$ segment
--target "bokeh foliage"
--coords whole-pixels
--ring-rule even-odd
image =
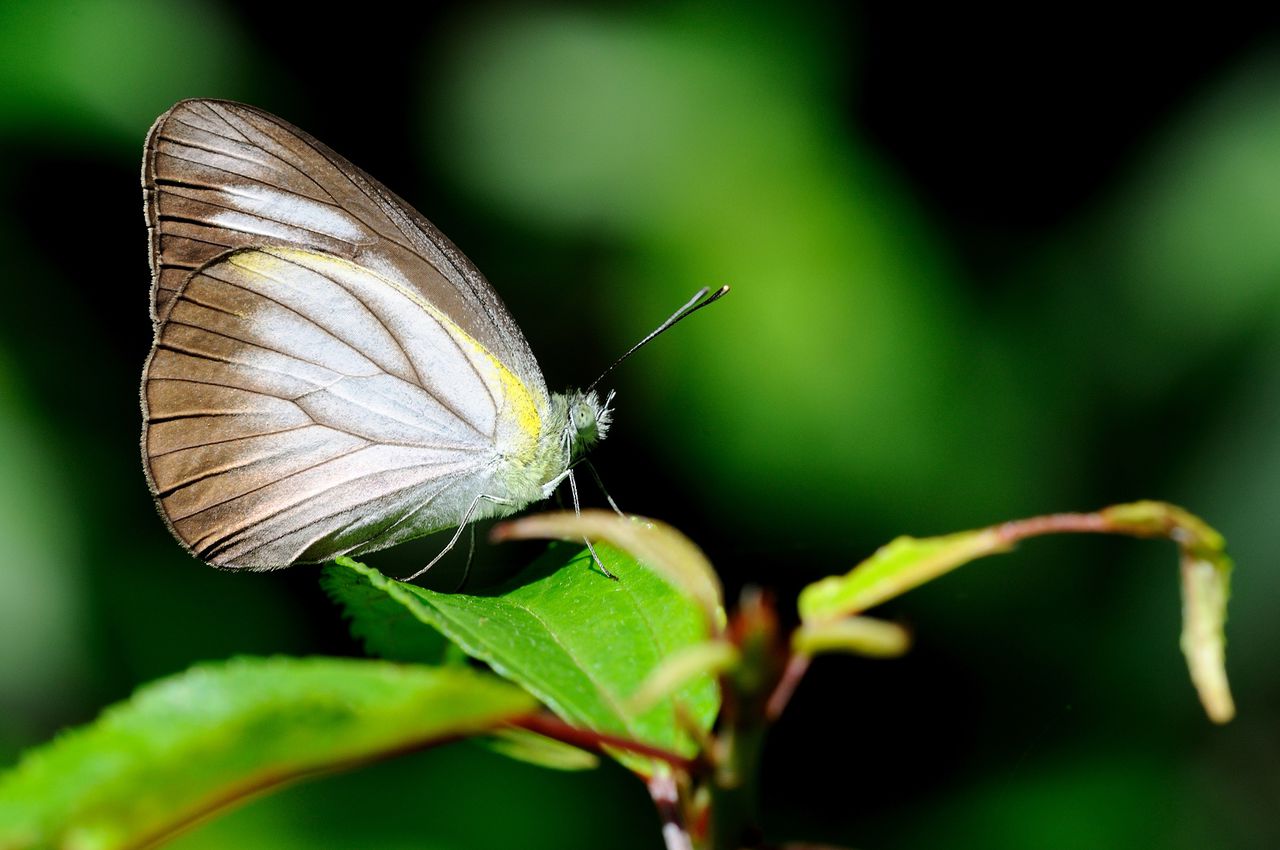
[[[1280,240],[1274,237],[1280,193],[1280,71],[1272,22],[1191,23],[1153,39],[1148,24],[912,17],[823,5],[679,3],[656,10],[605,6],[373,9],[341,18],[243,3],[79,0],[38,4],[11,0],[0,7],[0,270],[8,283],[0,339],[0,748],[10,756],[156,676],[239,653],[356,653],[307,568],[269,577],[216,574],[181,553],[151,509],[137,459],[137,377],[150,340],[137,160],[149,121],[182,96],[225,96],[267,107],[314,133],[413,201],[484,269],[512,308],[555,386],[582,383],[698,286],[730,282],[735,293],[616,373],[619,423],[595,459],[624,508],[674,521],[706,548],[732,585],[755,580],[786,591],[850,566],[899,533],[928,535],[1034,513],[1153,497],[1185,503],[1226,533],[1239,564],[1228,634],[1240,718],[1226,730],[1204,725],[1167,637],[1178,627],[1163,552],[1088,541],[1036,547],[923,588],[889,611],[921,627],[916,651],[896,665],[831,660],[808,679],[766,753],[766,793],[777,830],[870,847],[1132,846],[1265,848],[1280,844],[1280,695],[1271,654],[1279,639],[1273,510],[1280,492]],[[290,791],[188,835],[177,846],[483,847],[655,846],[649,803],[620,770],[554,775],[458,746]],[[389,551],[374,563],[393,575],[423,564],[439,543]],[[885,731],[855,751],[822,733],[853,718]],[[830,764],[876,766],[833,787],[814,753]],[[481,547],[482,569],[530,559]]]

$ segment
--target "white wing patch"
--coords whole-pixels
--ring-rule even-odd
[[[355,245],[373,243],[362,222],[338,206],[259,184],[222,188],[220,194],[229,208],[226,212],[215,215],[211,220],[216,224],[235,230],[242,229],[251,216],[276,222],[289,222],[306,230]],[[244,214],[235,215],[237,209]]]

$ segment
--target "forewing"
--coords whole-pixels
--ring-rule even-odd
[[[144,374],[144,459],[154,495],[175,534],[199,557],[217,565],[263,569],[375,548],[459,523],[458,490],[469,492],[492,461],[502,411],[530,401],[510,398],[514,389],[492,357],[443,315],[423,307],[412,290],[342,258],[314,252],[280,248],[235,250],[196,270],[169,303]]]
[[[153,278],[152,315],[157,324],[167,318],[176,294],[192,271],[230,248],[280,246],[308,249],[346,258],[387,278],[407,283],[505,364],[530,390],[542,411],[546,404],[546,385],[525,340],[493,288],[463,254],[428,221],[397,196],[316,139],[279,118],[244,104],[215,100],[183,100],[157,120],[147,139],[143,168],[144,201],[149,232]]]

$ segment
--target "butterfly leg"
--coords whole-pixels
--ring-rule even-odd
[[[467,560],[461,577],[452,592],[456,593],[461,591],[466,584],[473,561],[475,552],[475,523],[469,524],[469,544]]]
[[[604,495],[611,508],[620,516],[625,517],[626,515],[619,507],[605,487],[602,479],[594,465],[588,460],[584,458],[581,463],[586,466],[588,470],[591,474],[600,490]]]
[[[453,536],[438,554],[426,565],[411,575],[399,580],[406,582],[414,580],[430,569],[444,557],[454,547],[469,524],[479,502],[483,500],[498,504],[513,504],[508,500],[485,494],[480,494],[474,498],[465,512]],[[471,563],[469,557],[467,570]]]
[[[596,552],[593,545],[589,539],[585,537],[583,539],[594,562],[603,575],[610,579],[617,581],[618,577],[610,572],[603,564]],[[569,469],[566,476],[569,483],[574,507],[575,514],[580,517],[581,513],[578,491],[575,477],[571,469]]]

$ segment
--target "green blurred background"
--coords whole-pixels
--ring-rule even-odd
[[[1225,532],[1238,561],[1227,657],[1241,717],[1221,730],[1203,718],[1181,664],[1175,554],[1162,544],[1087,539],[1040,541],[911,594],[886,611],[915,628],[919,645],[904,661],[822,660],[772,737],[763,778],[769,834],[884,848],[1280,847],[1280,678],[1276,674],[1280,474],[1280,33],[1274,13],[1125,21],[1078,12],[1002,14],[798,3],[619,5],[418,4],[412,13],[364,2],[342,14],[238,2],[0,1],[0,18],[0,474],[0,755],[5,761],[155,677],[237,653],[357,653],[309,567],[272,575],[219,574],[185,555],[155,515],[138,461],[138,376],[150,343],[147,261],[137,170],[149,123],[180,97],[225,96],[269,109],[315,134],[417,205],[487,273],[526,332],[553,388],[583,384],[699,286],[732,283],[733,294],[617,371],[617,425],[594,459],[624,508],[672,521],[705,547],[733,590],[751,581],[776,588],[785,608],[803,583],[848,567],[897,533],[935,534],[1025,515],[1151,497],[1182,502]],[[568,776],[511,763],[464,743],[288,790],[185,835],[174,847],[303,848],[661,847],[643,788],[617,767]],[[408,573],[441,545],[428,539],[370,559],[387,573]],[[532,551],[480,548],[482,568],[510,567]]]

